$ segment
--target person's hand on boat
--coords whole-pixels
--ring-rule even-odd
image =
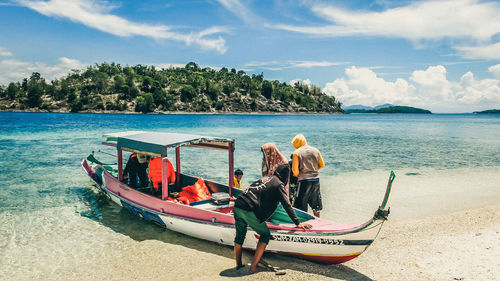
[[[296,226],[305,230],[309,230],[312,229],[312,225],[309,224],[304,222],[302,222],[300,223]]]

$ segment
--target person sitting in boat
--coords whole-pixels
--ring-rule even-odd
[[[243,176],[243,171],[240,169],[236,169],[234,173],[234,187],[240,189],[241,189],[241,180]]]
[[[136,153],[132,153],[129,158],[123,173],[124,173],[124,179],[129,178],[129,186],[134,188],[143,187],[148,187],[148,179],[147,175],[146,170],[148,166],[148,157],[144,154]],[[139,185],[137,182],[137,177],[139,180]]]
[[[289,201],[288,196],[285,190],[285,186],[288,182],[290,170],[288,164],[284,164],[277,167],[274,172],[273,176],[266,176],[253,183],[242,193],[238,197],[235,201],[234,214],[236,233],[234,241],[234,252],[237,268],[243,267],[242,260],[242,246],[246,237],[247,225],[260,235],[255,254],[250,269],[250,273],[255,273],[259,262],[271,237],[270,231],[266,222],[274,213],[280,202],[293,222],[300,228],[305,229],[311,229],[312,225],[302,222],[300,222]]]

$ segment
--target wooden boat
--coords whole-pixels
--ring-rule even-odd
[[[109,197],[115,203],[127,209],[134,214],[168,229],[198,238],[226,245],[232,246],[235,235],[233,212],[234,200],[225,205],[216,205],[210,199],[191,203],[189,205],[168,201],[169,192],[178,191],[183,187],[195,183],[198,178],[181,172],[180,157],[181,147],[194,147],[223,150],[228,152],[228,169],[229,181],[228,185],[206,180],[204,180],[211,193],[226,192],[233,198],[237,197],[242,191],[233,187],[233,161],[234,139],[183,134],[151,132],[124,132],[106,135],[104,145],[116,147],[118,166],[114,175],[112,169],[97,160],[91,155],[82,161],[82,167]],[[274,214],[267,223],[271,231],[272,237],[267,247],[267,251],[289,255],[321,263],[332,264],[345,262],[359,256],[373,243],[389,214],[388,201],[392,183],[395,177],[394,173],[391,171],[383,201],[374,215],[364,223],[355,225],[339,224],[313,216],[295,208],[295,212],[301,221],[305,221],[314,227],[310,230],[304,230],[296,227],[280,205]],[[161,196],[154,196],[133,188],[122,182],[123,178],[122,159],[124,151],[139,153],[162,158],[162,172],[166,175],[168,154],[171,150],[175,151],[176,183],[169,183],[166,176],[162,177],[162,189]],[[258,240],[258,235],[249,228],[243,247],[254,250]]]

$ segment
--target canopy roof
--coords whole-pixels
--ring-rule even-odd
[[[130,131],[126,132],[121,132],[104,135],[107,143],[116,143],[117,150],[123,150],[148,154],[158,156],[167,156],[167,148],[173,148],[179,146],[201,147],[219,149],[229,149],[229,143],[235,142],[233,139],[218,137],[203,136],[186,134],[155,132],[135,131]]]

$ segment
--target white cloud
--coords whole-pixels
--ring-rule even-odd
[[[419,46],[428,41],[451,39],[453,44],[462,44],[456,49],[466,57],[479,58],[498,58],[500,46],[492,45],[487,45],[500,30],[500,3],[491,1],[483,2],[476,0],[446,0],[442,1],[418,1],[405,6],[396,7],[380,11],[352,11],[336,7],[332,4],[327,4],[312,2],[311,9],[317,16],[331,23],[324,25],[315,26],[275,25],[274,28],[313,35],[330,37],[349,36],[379,36],[404,38],[410,40]]]
[[[293,31],[322,35],[333,36],[356,35],[360,34],[367,35],[376,35],[401,37],[413,40],[451,38],[472,38],[478,40],[488,40],[500,31],[500,4],[493,2],[480,2],[476,0],[447,0],[445,1],[421,1],[405,6],[389,9],[379,12],[372,12],[350,11],[325,4],[314,4],[311,8],[317,15],[334,24],[332,25],[313,27],[290,27]]]
[[[59,63],[52,65],[40,62],[28,62],[11,59],[0,60],[0,85],[6,85],[11,82],[21,81],[24,78],[30,77],[33,72],[38,72],[48,81],[67,75],[72,69],[83,69],[88,65],[76,60],[64,57],[59,58]]]
[[[292,86],[297,82],[299,82],[310,87],[312,83],[310,79],[308,78],[304,80],[302,79],[300,79],[296,78],[298,79],[294,79],[290,81],[289,80],[289,85],[293,85]]]
[[[297,62],[291,62],[291,66],[294,67],[302,67],[307,68],[316,67],[320,67],[335,66],[345,64],[347,63],[340,62],[320,61],[299,61]]]
[[[252,62],[245,64],[245,66],[252,67],[259,67],[263,66],[276,65],[280,63],[277,61],[266,61],[264,62]]]
[[[158,68],[163,69],[167,69],[171,67],[176,68],[183,68],[187,65],[186,64],[178,63],[157,63],[155,64],[151,64]],[[145,64],[148,65],[150,64]]]
[[[491,79],[475,80],[473,73],[469,72],[461,76],[460,83],[460,89],[456,93],[456,98],[457,102],[465,104],[479,106],[488,109],[500,108],[500,81],[495,79]]]
[[[424,101],[429,103],[429,100],[444,102],[453,102],[454,97],[453,94],[453,87],[452,83],[447,80],[446,75],[446,71],[445,67],[441,65],[431,66],[424,70],[420,70],[414,71],[410,78],[414,82],[415,82],[420,91],[426,93]]]
[[[75,0],[71,1],[61,0],[40,1],[18,0],[18,3],[49,17],[66,18],[70,20],[104,32],[123,37],[132,36],[141,36],[150,37],[156,39],[165,39],[179,41],[183,42],[187,45],[196,44],[205,49],[215,50],[220,53],[225,53],[227,49],[225,45],[225,40],[219,36],[218,38],[207,38],[207,36],[227,31],[222,27],[212,27],[200,32],[193,32],[185,34],[174,32],[172,27],[163,25],[157,25],[145,24],[131,21],[109,13],[114,7],[105,2],[100,2],[89,0]]]
[[[325,85],[324,92],[335,97],[346,105],[362,104],[368,106],[374,106],[386,103],[424,108],[432,111],[445,113],[454,112],[469,112],[487,109],[500,108],[500,80],[494,79],[475,80],[473,74],[469,72],[463,75],[460,81],[455,82],[447,80],[445,67],[441,65],[429,67],[425,70],[417,70],[413,72],[408,81],[400,77],[394,82],[386,81],[370,69],[352,67],[345,70],[346,77],[336,79]]]
[[[462,57],[473,59],[494,59],[498,60],[500,57],[500,42],[492,44],[485,44],[474,46],[460,46],[454,47]]]
[[[238,0],[216,0],[224,7],[247,23],[254,21],[255,15],[243,4]]]
[[[267,61],[265,62],[253,62],[245,64],[244,66],[249,67],[254,67],[261,68],[266,70],[277,71],[285,69],[296,68],[304,68],[323,67],[336,66],[346,64],[346,62],[342,62],[320,61],[289,61],[285,62],[273,61]]]
[[[11,52],[4,48],[0,46],[0,56],[13,56],[12,52]]]
[[[386,82],[383,78],[377,77],[376,73],[372,70],[367,68],[357,68],[354,66],[345,70],[347,78],[339,78],[332,82],[326,84],[323,90],[326,93],[334,96],[346,105],[359,104],[370,106],[374,106],[386,103],[402,104],[418,102],[418,99],[414,96],[415,88],[403,79],[398,79],[394,82]]]
[[[500,79],[500,64],[498,64],[493,66],[492,66],[488,68],[489,73],[490,72],[493,73],[494,76]]]

